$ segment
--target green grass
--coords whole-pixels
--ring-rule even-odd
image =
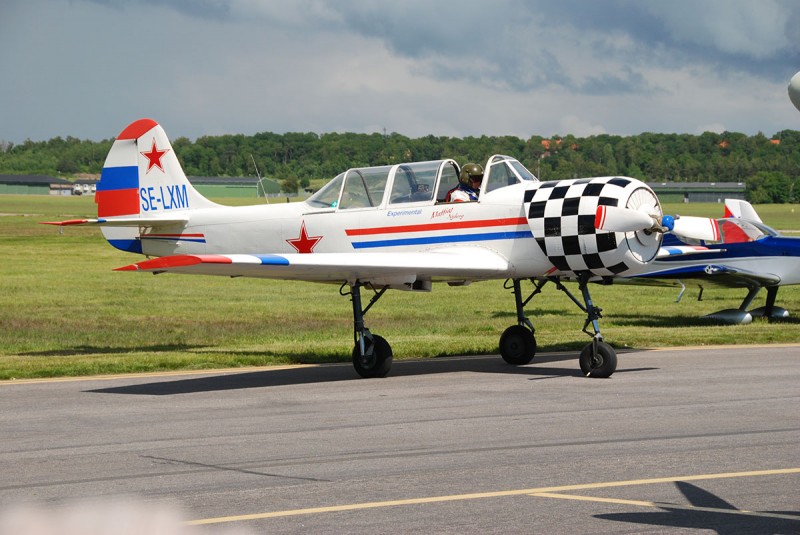
[[[350,300],[339,295],[338,286],[251,279],[122,273],[111,270],[140,258],[109,247],[97,229],[68,227],[63,230],[36,222],[93,216],[95,208],[91,198],[19,196],[0,196],[0,213],[18,214],[0,218],[0,379],[61,376],[296,363],[349,361],[352,347],[352,320]],[[436,284],[432,293],[388,292],[365,318],[370,329],[390,340],[396,358],[422,358],[446,355],[496,353],[499,335],[515,321],[513,297],[498,280],[454,288]],[[698,344],[798,342],[798,319],[776,325],[759,320],[748,326],[714,326],[699,317],[722,308],[737,308],[745,293],[740,290],[707,290],[701,303],[690,289],[680,304],[674,302],[677,289],[611,286],[591,288],[595,303],[605,310],[601,325],[607,341],[619,349]],[[540,350],[579,349],[590,339],[580,332],[585,315],[555,289],[550,287],[531,301],[526,309],[536,328]],[[800,228],[790,207],[758,207],[766,223],[779,228]],[[777,304],[793,311],[800,311],[800,286],[781,288]],[[683,205],[706,215],[716,214],[720,205]]]

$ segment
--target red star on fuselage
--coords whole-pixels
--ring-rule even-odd
[[[285,240],[296,249],[298,253],[312,253],[315,246],[322,238],[322,236],[315,236],[309,237],[307,233],[304,221],[301,223],[300,238]]]
[[[170,150],[168,149],[160,150],[157,148],[155,138],[153,138],[152,146],[150,150],[145,152],[139,152],[148,159],[148,164],[146,172],[147,174],[154,167],[158,168],[164,173],[164,169],[161,162],[162,157]]]

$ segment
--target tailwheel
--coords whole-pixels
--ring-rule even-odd
[[[361,343],[356,343],[352,355],[354,368],[359,375],[364,378],[381,378],[386,376],[390,370],[393,358],[392,350],[389,344],[382,336],[370,335],[364,337],[364,350],[362,355]]]
[[[610,377],[616,369],[617,365],[617,356],[615,351],[611,346],[604,342],[600,341],[594,341],[584,347],[580,354],[579,359],[580,367],[584,375],[593,377],[604,378]]]
[[[502,358],[508,363],[512,365],[525,365],[530,363],[534,358],[537,346],[534,334],[527,328],[521,325],[513,325],[505,330],[500,338],[499,347]]]

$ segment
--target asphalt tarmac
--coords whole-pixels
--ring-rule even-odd
[[[142,529],[125,533],[627,533],[800,533],[800,345],[689,348],[619,353],[619,370],[608,380],[581,377],[576,354],[542,354],[529,366],[513,368],[497,357],[469,357],[395,363],[389,378],[373,380],[358,379],[350,364],[0,383],[0,533],[111,533],[130,523]],[[117,526],[107,532],[96,526]]]

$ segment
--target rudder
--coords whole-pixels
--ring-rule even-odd
[[[132,123],[122,131],[115,141],[105,161],[95,197],[98,208],[98,218],[126,216],[138,216],[144,219],[161,217],[176,211],[218,206],[204,197],[191,186],[162,127],[152,119],[141,119]]]
[[[162,127],[155,120],[144,118],[129,124],[115,140],[105,161],[100,180],[97,185],[95,197],[98,219],[113,223],[114,219],[141,221],[142,225],[150,226],[159,221],[184,218],[188,219],[187,210],[220,206],[198,193],[188,180]],[[130,225],[102,227],[104,236],[114,246],[125,251],[141,253],[140,229]]]

